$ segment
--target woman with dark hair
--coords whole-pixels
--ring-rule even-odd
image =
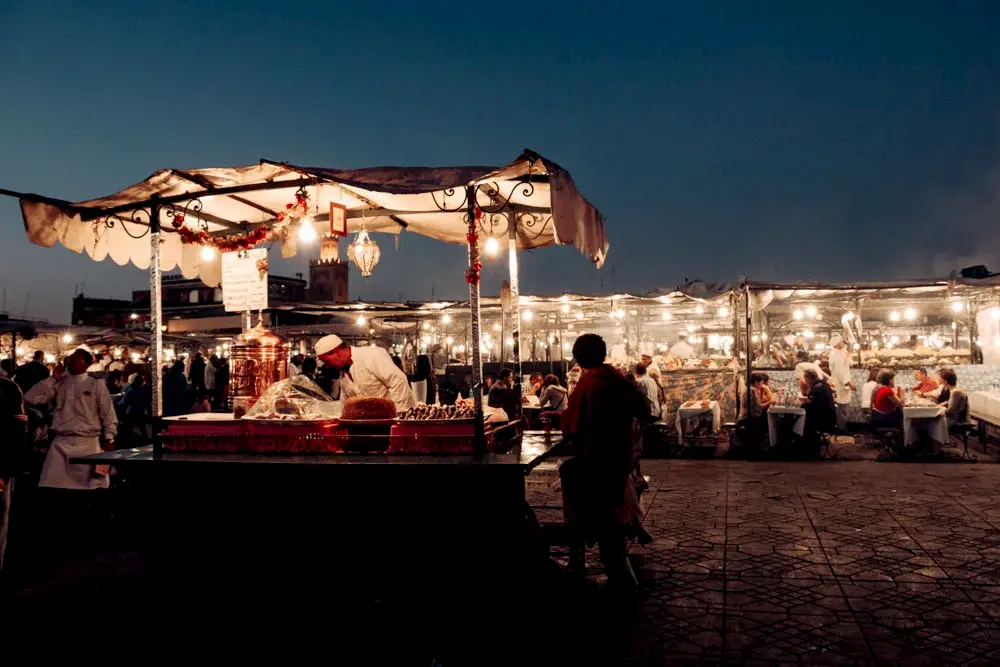
[[[568,391],[560,385],[558,377],[553,374],[549,374],[544,377],[542,389],[539,400],[542,411],[539,417],[540,422],[558,428],[560,424],[559,418],[568,405]]]
[[[878,372],[877,379],[878,387],[873,396],[872,403],[871,425],[875,428],[894,428],[901,429],[903,422],[902,401],[897,397],[894,387],[895,372],[887,369],[882,369]]]
[[[582,563],[584,543],[598,541],[610,585],[633,587],[637,584],[625,551],[625,525],[634,523],[637,515],[634,487],[628,501],[628,484],[633,465],[633,432],[635,422],[649,419],[643,398],[621,373],[606,363],[607,349],[602,337],[584,333],[574,344],[573,355],[584,371],[562,417],[562,429],[569,442],[569,451],[574,455],[560,467],[564,498],[564,510],[572,536],[571,565]]]
[[[952,368],[941,368],[939,373],[944,389],[948,394],[946,405],[946,415],[949,428],[969,423],[969,407],[968,396],[965,390],[958,385],[957,375]]]
[[[861,407],[868,419],[871,420],[871,407],[875,392],[879,386],[877,380],[879,372],[879,368],[873,366],[868,369],[868,378],[861,390]]]
[[[437,403],[437,383],[432,364],[431,359],[428,355],[418,355],[415,360],[415,372],[411,380],[413,387],[415,398],[418,402],[423,402],[429,405]]]

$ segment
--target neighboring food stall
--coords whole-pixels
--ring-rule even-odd
[[[768,374],[772,388],[793,396],[799,393],[794,368],[800,359],[822,363],[829,354],[831,337],[842,336],[852,356],[852,382],[860,389],[868,379],[868,368],[887,368],[895,371],[897,386],[908,387],[915,384],[914,371],[924,369],[933,376],[942,367],[954,368],[960,383],[970,393],[994,388],[1000,380],[1000,281],[995,277],[974,278],[955,276],[949,278],[875,283],[834,284],[745,282],[743,288],[747,296],[746,324],[742,333],[753,359],[751,370]],[[850,421],[864,422],[859,390],[854,392],[849,412]]]
[[[491,452],[481,391],[460,413],[441,415],[418,412],[399,415],[383,402],[354,403],[355,415],[317,414],[296,401],[295,385],[286,379],[287,341],[277,334],[248,327],[230,347],[239,408],[249,417],[263,399],[261,419],[185,419],[186,437],[170,425],[167,436],[187,439],[179,452],[162,446],[102,454],[78,462],[129,466],[148,493],[158,572],[185,591],[198,586],[224,587],[237,598],[278,595],[295,584],[322,589],[333,584],[330,571],[375,573],[387,587],[475,581],[477,572],[488,569],[499,587],[519,570],[525,537],[524,477],[556,444],[548,436],[526,436],[515,449]],[[575,246],[600,268],[608,248],[602,216],[578,192],[568,172],[540,155],[529,152],[503,167],[396,167],[349,170],[306,167],[267,161],[244,167],[162,171],[114,195],[77,203],[26,193],[0,192],[19,197],[29,241],[49,248],[57,243],[100,261],[106,258],[150,269],[153,415],[161,415],[161,363],[164,359],[161,302],[161,273],[177,267],[186,278],[200,277],[209,286],[221,284],[227,261],[250,262],[238,294],[223,295],[226,301],[251,304],[257,272],[263,282],[268,266],[257,247],[274,242],[287,257],[322,233],[351,236],[347,253],[362,275],[370,275],[381,257],[375,233],[415,233],[466,247],[471,371],[475,387],[482,384],[482,342],[479,283],[483,251],[506,246],[509,266],[510,331],[513,362],[520,363],[521,324],[517,266],[517,250],[560,244]],[[220,452],[211,442],[228,439],[240,442],[258,436],[271,439],[273,450]],[[336,430],[335,446],[302,450],[302,443]],[[438,422],[462,422],[458,431]],[[402,451],[386,453],[394,441]],[[313,395],[310,406],[325,402]]]

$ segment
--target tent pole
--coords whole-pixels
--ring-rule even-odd
[[[520,316],[520,299],[517,248],[517,235],[518,215],[516,211],[508,211],[508,230],[509,234],[508,243],[509,272],[510,290],[510,307],[513,360],[518,410],[520,416],[522,399],[521,394],[522,364],[521,359],[520,336],[521,321]]]
[[[481,264],[479,244],[471,242],[468,245],[468,261],[470,274],[475,272],[475,279],[469,279],[471,340],[472,344],[471,368],[472,372],[472,393],[476,418],[475,423],[474,454],[478,458],[482,458],[486,453],[485,429],[483,401],[483,372],[481,354],[480,293],[479,277]],[[476,215],[476,186],[467,186],[467,201],[468,233],[470,240],[478,236],[478,221]]]
[[[751,384],[751,378],[753,366],[752,356],[750,352],[752,344],[752,321],[751,298],[749,283],[745,287],[745,330],[747,354],[746,357],[746,372],[745,403],[746,407],[745,416],[750,417],[751,406],[750,393],[752,391]]]
[[[149,222],[151,250],[149,274],[150,296],[151,345],[152,383],[151,389],[152,399],[152,415],[154,420],[162,415],[162,368],[161,364],[162,346],[162,332],[161,328],[162,312],[162,288],[160,268],[160,204],[158,200],[158,195],[153,194],[150,201],[150,218]]]

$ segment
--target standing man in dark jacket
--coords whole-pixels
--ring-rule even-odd
[[[29,390],[36,384],[49,377],[50,373],[48,368],[44,363],[44,352],[40,351],[36,351],[31,361],[17,368],[14,374],[14,380],[20,388],[22,393],[26,393]]]
[[[192,361],[189,373],[190,386],[193,394],[198,395],[205,392],[205,372],[206,364],[200,352],[196,352]]]

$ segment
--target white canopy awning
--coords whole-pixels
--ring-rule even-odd
[[[555,163],[529,150],[505,167],[381,167],[353,170],[307,167],[268,161],[249,166],[187,170],[165,169],[117,193],[97,199],[72,203],[32,194],[1,191],[19,197],[27,235],[32,242],[49,248],[57,243],[100,261],[110,256],[120,266],[130,262],[143,270],[149,267],[148,212],[154,197],[162,206],[160,262],[163,272],[178,268],[186,278],[200,277],[207,285],[217,285],[222,275],[219,260],[202,261],[198,245],[184,244],[169,222],[176,213],[184,213],[185,226],[217,236],[242,235],[258,225],[273,225],[300,188],[305,188],[316,228],[328,222],[331,201],[347,208],[348,230],[393,233],[412,232],[451,243],[467,243],[468,187],[474,188],[476,206],[481,210],[480,243],[490,236],[507,239],[509,212],[518,214],[517,247],[527,249],[557,244],[575,246],[600,268],[609,246],[601,214],[578,192],[570,174]],[[296,235],[289,232],[282,241],[283,257],[296,254]]]

